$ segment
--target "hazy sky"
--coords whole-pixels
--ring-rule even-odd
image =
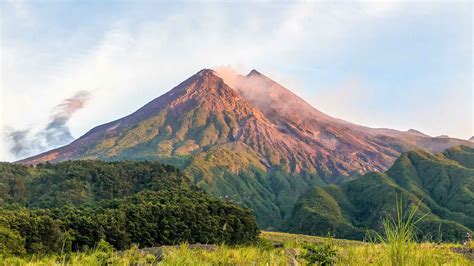
[[[385,127],[403,130],[414,128],[434,136],[443,134],[465,139],[473,135],[473,104],[472,24],[473,6],[469,1],[380,1],[366,2],[320,1],[311,3],[255,2],[223,3],[207,1],[174,4],[165,2],[141,1],[1,1],[1,72],[0,160],[13,160],[18,158],[9,151],[11,144],[4,136],[16,130],[26,132],[20,141],[33,145],[58,116],[64,128],[77,138],[95,126],[127,115],[203,68],[230,66],[244,73],[254,68],[286,86],[317,108],[333,116],[372,127]],[[67,103],[75,103],[78,108],[62,117]],[[84,102],[73,102],[74,95],[86,95]]]

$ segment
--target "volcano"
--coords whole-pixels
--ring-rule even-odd
[[[213,70],[203,69],[163,95],[155,99],[128,116],[96,127],[68,145],[19,161],[24,164],[90,159],[113,160],[157,160],[177,166],[184,170],[195,184],[213,195],[234,200],[254,209],[259,223],[264,227],[271,228],[286,218],[299,196],[313,185],[341,182],[355,175],[373,171],[378,172],[388,169],[402,152],[419,148],[437,152],[456,145],[473,146],[472,142],[449,138],[433,138],[415,130],[403,131],[368,128],[332,117],[319,111],[289,90],[256,70],[252,70],[248,75],[236,77],[236,81],[229,85]]]

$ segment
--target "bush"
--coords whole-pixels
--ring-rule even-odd
[[[2,226],[0,226],[0,255],[22,255],[26,253],[24,246],[25,246],[25,242],[24,240],[18,233],[8,229]]]
[[[273,243],[269,240],[261,237],[258,237],[256,241],[256,246],[263,250],[271,250],[275,247]]]
[[[305,244],[303,248],[304,248],[304,252],[302,256],[307,262],[311,264],[324,265],[334,265],[337,260],[337,252],[335,248],[334,243],[329,239],[324,243],[319,245],[315,244]]]

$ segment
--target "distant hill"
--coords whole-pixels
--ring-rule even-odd
[[[387,129],[372,129],[331,117],[319,111],[284,87],[255,70],[244,76],[238,76],[232,87],[213,70],[203,69],[163,95],[153,100],[135,112],[118,120],[95,127],[83,136],[66,146],[20,161],[24,164],[34,164],[47,161],[58,162],[67,160],[98,159],[110,161],[133,160],[157,160],[182,168],[196,185],[215,196],[232,199],[253,209],[256,213],[259,224],[268,228],[274,227],[286,218],[299,196],[312,186],[338,182],[350,176],[373,171],[383,171],[390,167],[401,152],[418,148],[438,152],[455,145],[474,145],[469,141],[447,138],[432,138],[421,133],[412,131],[405,132]]]
[[[433,154],[420,150],[403,153],[397,160],[391,168],[384,173],[371,173],[358,177],[339,186],[333,185],[313,188],[299,200],[285,225],[285,229],[292,232],[302,232],[307,234],[326,235],[329,231],[339,237],[358,239],[364,238],[367,229],[376,230],[381,230],[381,221],[385,217],[394,215],[395,205],[397,195],[403,199],[407,206],[414,206],[421,200],[420,212],[428,214],[419,226],[420,232],[424,237],[429,236],[436,240],[440,238],[446,241],[461,240],[465,233],[474,231],[474,149],[466,146],[458,146],[447,150],[443,153]]]

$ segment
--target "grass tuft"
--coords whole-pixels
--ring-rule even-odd
[[[403,200],[397,196],[396,201],[396,218],[385,218],[382,223],[383,227],[383,234],[375,233],[375,239],[381,243],[386,250],[386,253],[390,260],[391,265],[407,265],[409,261],[413,257],[412,253],[416,244],[415,233],[417,229],[416,225],[426,216],[424,215],[417,218],[416,217],[421,201],[417,205],[412,207],[409,212],[406,212],[403,207]]]

